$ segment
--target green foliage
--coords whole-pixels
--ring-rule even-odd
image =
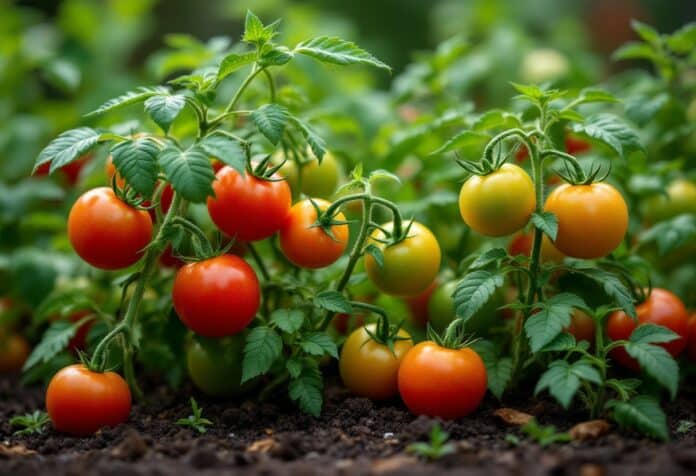
[[[195,399],[191,396],[190,402],[192,411],[192,415],[185,418],[180,419],[176,421],[177,425],[190,428],[200,434],[206,433],[208,427],[213,425],[213,422],[208,419],[202,417],[202,408],[199,407]]]
[[[419,442],[410,444],[406,449],[407,452],[412,453],[429,460],[436,460],[441,458],[456,451],[454,444],[448,442],[449,437],[449,433],[443,430],[438,422],[432,426],[429,436],[429,442]]]
[[[252,329],[247,338],[247,342],[244,349],[243,371],[242,382],[243,383],[257,376],[267,373],[276,359],[280,357],[283,347],[283,343],[282,339],[278,333],[269,327],[262,326]]]
[[[613,418],[622,428],[633,429],[659,440],[665,441],[669,439],[669,434],[667,424],[666,417],[659,404],[653,397],[641,395],[625,402],[621,402],[613,401],[608,403],[608,407],[612,410]]]
[[[43,433],[50,422],[50,419],[47,413],[36,409],[34,412],[23,415],[12,417],[9,422],[12,427],[19,427],[20,429],[15,431],[13,434],[19,436],[38,434]]]
[[[566,409],[569,407],[582,382],[587,382],[602,385],[602,380],[600,374],[588,361],[581,359],[571,364],[564,360],[558,360],[551,363],[546,371],[541,377],[538,382],[535,389],[535,394],[547,389],[552,396]]]
[[[522,431],[530,438],[538,443],[540,446],[545,447],[557,443],[566,443],[572,440],[570,434],[566,433],[559,433],[553,425],[545,426],[539,425],[535,419],[532,419],[522,427]]]

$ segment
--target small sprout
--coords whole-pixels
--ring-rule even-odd
[[[182,426],[189,427],[194,430],[201,434],[206,432],[207,430],[206,426],[210,426],[213,425],[212,421],[202,417],[202,409],[198,405],[195,399],[191,397],[190,401],[193,414],[186,418],[180,419],[175,424]]]
[[[521,441],[520,441],[519,437],[513,434],[509,433],[510,434],[506,434],[505,439],[506,442],[513,446],[515,446],[519,445]]]
[[[10,421],[11,426],[16,427],[20,427],[21,429],[14,432],[14,435],[19,435],[42,434],[50,420],[46,412],[37,410],[32,413],[13,417]]]
[[[522,431],[527,434],[530,438],[534,440],[543,447],[547,446],[554,443],[563,443],[571,441],[572,439],[571,435],[566,432],[562,433],[558,433],[553,425],[547,426],[540,426],[534,418],[522,427]]]
[[[696,422],[689,420],[680,420],[676,429],[676,433],[683,434],[687,433],[693,428],[696,426]]]
[[[447,442],[449,434],[442,429],[439,423],[436,423],[432,428],[429,436],[431,440],[427,443],[421,442],[413,443],[407,447],[407,452],[415,454],[426,458],[430,460],[436,460],[444,456],[455,452],[455,445]]]

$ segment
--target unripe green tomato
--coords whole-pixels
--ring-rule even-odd
[[[662,195],[650,197],[643,202],[642,207],[643,216],[648,223],[654,223],[672,218],[678,215],[688,213],[696,214],[696,184],[685,179],[676,179],[667,186],[667,197]]]
[[[569,63],[565,56],[557,50],[549,48],[540,48],[532,51],[526,54],[522,61],[520,74],[523,81],[530,83],[542,83],[559,79],[565,77],[569,71]]]
[[[239,395],[249,388],[250,382],[241,385],[243,353],[247,332],[245,331],[236,335],[219,339],[207,338],[199,336],[194,336],[187,349],[187,364],[189,375],[195,386],[205,394],[216,397],[231,397]]]
[[[438,287],[433,293],[428,304],[428,315],[430,325],[438,332],[443,332],[454,319],[455,315],[454,300],[453,295],[459,282],[455,280],[446,283]],[[503,305],[503,298],[501,292],[496,292],[481,309],[472,316],[467,322],[465,327],[468,332],[472,332],[477,335],[486,334],[490,329],[496,323],[498,314],[497,308]]]
[[[304,194],[310,197],[327,198],[331,197],[336,190],[338,186],[342,173],[341,165],[338,161],[331,153],[327,152],[324,156],[321,165],[315,158],[302,166],[302,178],[299,191]],[[279,172],[288,182],[293,192],[297,191],[298,183],[298,177],[297,166],[293,160],[287,160]]]

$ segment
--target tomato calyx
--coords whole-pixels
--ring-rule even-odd
[[[465,321],[459,318],[455,318],[442,333],[438,333],[435,329],[428,324],[426,331],[427,338],[433,341],[441,347],[456,350],[469,347],[479,340],[465,331]]]
[[[378,314],[378,318],[375,331],[372,331],[365,326],[364,329],[371,339],[376,342],[387,347],[391,353],[395,355],[395,343],[404,340],[411,340],[411,338],[399,335],[403,322],[396,325],[390,324],[386,313],[382,308],[367,303],[356,301],[350,301],[351,306],[357,308]]]
[[[286,181],[286,177],[279,177],[274,175],[284,166],[287,159],[283,159],[279,164],[273,165],[271,163],[272,155],[268,154],[262,160],[255,164],[251,160],[247,160],[246,172],[257,179],[272,182]]]
[[[341,242],[336,238],[332,228],[333,226],[342,225],[348,225],[354,222],[353,220],[340,220],[335,217],[340,213],[336,207],[330,207],[334,209],[329,213],[329,208],[322,210],[315,200],[309,197],[309,201],[316,212],[317,220],[308,228],[321,228],[334,242]]]

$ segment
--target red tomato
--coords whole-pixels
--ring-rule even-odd
[[[347,224],[339,225],[332,225],[330,229],[333,236],[329,235],[322,227],[315,226],[317,219],[317,213],[311,201],[307,199],[297,203],[291,208],[280,231],[280,248],[289,261],[300,267],[314,269],[325,267],[333,263],[341,257],[348,243],[349,235],[349,228]],[[329,207],[330,203],[321,199],[312,199],[322,212]],[[346,218],[341,212],[334,217],[337,222],[345,222]]]
[[[162,254],[159,259],[160,265],[166,268],[174,268],[178,269],[184,265],[185,263],[175,256],[172,248],[169,244]]]
[[[681,300],[675,295],[667,290],[656,288],[651,293],[647,300],[636,307],[637,315],[637,324],[627,315],[622,311],[615,312],[610,315],[607,325],[607,333],[609,338],[613,340],[621,340],[628,339],[637,325],[652,324],[663,326],[671,330],[680,336],[678,339],[658,345],[663,347],[674,357],[678,356],[686,347],[689,328],[689,318],[687,310]],[[611,356],[624,367],[635,370],[639,369],[638,362],[628,355],[624,348],[617,348],[612,351]]]
[[[125,268],[137,262],[141,257],[144,249],[149,243],[152,237],[152,220],[147,212],[135,209],[118,199],[111,188],[100,187],[91,190],[80,196],[72,208],[68,220],[68,233],[71,244],[79,256],[93,266],[107,270],[112,270]]]
[[[120,188],[125,188],[125,179],[121,175],[117,173],[115,166],[113,163],[113,159],[111,155],[109,155],[106,161],[105,167],[105,171],[106,175],[109,180],[109,184],[110,186],[113,179],[114,175],[116,175],[116,185]]]
[[[587,152],[591,150],[591,146],[589,142],[581,138],[570,135],[566,135],[565,140],[565,147],[568,154],[575,155],[581,154]]]
[[[291,193],[290,188],[284,180],[272,181],[259,179],[249,174],[242,176],[233,168],[225,165],[216,175],[217,179],[213,183],[215,198],[209,197],[207,202],[208,210],[213,221],[219,229],[231,237],[246,241],[255,241],[267,238],[279,231],[285,221],[291,206]],[[274,180],[281,177],[274,176]]]
[[[595,342],[595,321],[587,314],[579,310],[575,310],[572,315],[571,319],[571,323],[565,331],[573,335],[578,342],[584,340],[592,344]]]
[[[485,367],[479,355],[472,348],[452,349],[444,348],[431,341],[426,341],[418,344],[409,351],[403,359],[399,368],[398,381],[399,391],[404,402],[413,414],[433,416],[451,419],[466,416],[478,407],[485,394],[487,387],[487,376]]]
[[[57,431],[79,436],[87,436],[106,426],[113,427],[125,422],[128,418],[131,407],[131,395],[128,385],[121,376],[113,372],[98,373],[90,370],[82,364],[76,364],[64,368],[55,375],[50,382],[46,392],[46,408],[54,427]]]
[[[687,354],[690,360],[696,362],[696,312],[690,318],[688,324],[689,333],[688,334],[687,350]]]
[[[60,168],[60,172],[63,176],[68,184],[75,186],[79,180],[81,172],[85,165],[88,163],[92,156],[91,154],[87,154],[82,156],[76,160]],[[50,168],[50,162],[41,165],[34,173],[35,176],[44,176],[49,174]]]
[[[425,327],[429,320],[428,307],[430,299],[434,292],[438,287],[439,283],[436,278],[426,289],[419,294],[413,296],[405,297],[404,300],[411,312],[411,316],[413,323],[421,327]]]
[[[198,334],[208,337],[222,337],[237,334],[247,327],[254,318],[260,303],[260,285],[254,270],[242,258],[232,255],[222,255],[216,257],[184,266],[176,274],[173,289],[173,301],[175,310],[182,321],[187,327]]]

